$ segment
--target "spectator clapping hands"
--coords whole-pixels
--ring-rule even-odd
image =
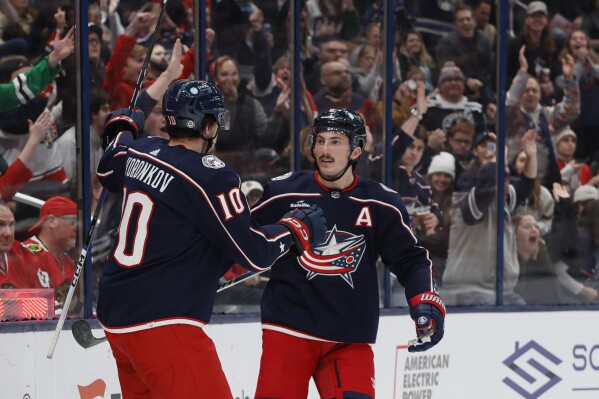
[[[290,100],[289,98],[291,90],[291,86],[287,84],[281,91],[277,98],[275,107],[275,111],[281,114],[284,118],[289,119],[289,113],[290,105],[289,107]]]
[[[45,134],[50,128],[52,121],[49,111],[44,111],[38,117],[35,122],[28,120],[30,136],[34,138],[39,142],[43,141]]]
[[[423,115],[427,112],[428,108],[428,101],[426,95],[426,90],[425,83],[421,80],[417,81],[417,87],[416,91],[417,95],[416,104],[418,111],[421,114],[419,115]]]
[[[35,122],[28,120],[29,126],[29,137],[18,158],[29,168],[31,168],[31,163],[39,143],[44,141],[46,133],[51,127],[52,119],[49,111],[44,111],[39,116]]]
[[[164,73],[168,74],[168,77],[171,78],[171,81],[177,79],[181,74],[183,70],[183,66],[181,62],[182,52],[182,45],[180,39],[177,39],[173,47],[170,60],[167,68]]]
[[[205,29],[206,45],[207,49],[210,49],[214,41],[216,35],[214,30],[210,28]]]
[[[537,133],[534,129],[529,129],[524,135],[522,139],[522,148],[525,153],[529,156],[535,156],[536,158],[537,148],[536,140],[537,138]]]
[[[528,72],[528,62],[525,55],[526,47],[524,44],[520,49],[519,52],[519,59],[520,71],[527,72]]]
[[[562,71],[565,78],[569,80],[573,78],[574,74],[574,60],[572,56],[570,54],[566,54],[561,60],[562,64]]]

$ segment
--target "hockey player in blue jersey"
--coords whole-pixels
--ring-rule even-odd
[[[216,156],[208,153],[219,131],[228,129],[228,115],[221,92],[213,84],[201,81],[180,80],[171,85],[164,95],[162,104],[170,140],[157,137],[136,138],[143,125],[143,113],[138,110],[120,109],[109,115],[103,132],[102,143],[110,143],[99,163],[97,174],[103,186],[110,191],[123,193],[123,206],[117,241],[106,261],[100,281],[97,317],[105,331],[115,357],[124,398],[232,398],[231,393],[213,343],[202,328],[210,319],[219,278],[229,266],[230,258],[247,269],[264,270],[290,252],[290,247],[295,246],[294,253],[300,254],[312,244],[323,242],[326,228],[322,210],[314,208],[293,210],[272,224],[261,226],[252,221],[247,203],[241,191],[239,176]]]
[[[375,262],[379,256],[404,287],[419,338],[410,342],[409,351],[426,350],[439,342],[443,336],[445,308],[441,298],[435,293],[427,251],[419,245],[410,229],[408,214],[398,194],[380,183],[354,174],[355,165],[362,152],[366,137],[364,122],[358,114],[347,110],[329,109],[316,117],[311,135],[311,149],[317,171],[290,173],[272,179],[267,183],[262,199],[252,208],[252,216],[260,223],[272,223],[274,215],[298,208],[307,208],[316,204],[325,211],[329,228],[326,240],[306,251],[299,257],[285,256],[277,262],[263,295],[261,307],[263,336],[263,349],[255,398],[307,398],[309,382],[312,377],[322,398],[366,399],[375,397],[373,353],[370,344],[375,343],[379,317],[379,297]]]

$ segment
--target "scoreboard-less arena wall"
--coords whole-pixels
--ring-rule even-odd
[[[407,353],[406,344],[414,335],[413,323],[407,315],[386,315],[381,317],[378,340],[374,347],[376,367],[376,390],[378,399],[595,399],[599,397],[599,311],[549,311],[541,312],[447,314],[445,339],[432,350],[419,354]],[[4,323],[0,328],[0,399],[121,399],[114,359],[106,342],[85,350],[77,344],[68,328],[62,332],[53,359],[46,358],[53,328],[35,328],[36,323]],[[235,398],[252,398],[258,373],[261,343],[260,323],[256,320],[219,324],[217,320],[205,329],[214,340]],[[309,398],[319,398],[312,385]],[[94,335],[101,338],[103,331],[94,329]]]

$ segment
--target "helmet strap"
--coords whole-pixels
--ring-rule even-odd
[[[204,137],[204,133],[202,132],[199,137],[200,139],[204,140],[207,144],[207,146],[205,152],[208,152],[212,147],[214,143],[214,141],[218,135],[218,131],[217,134],[212,138],[206,138]]]
[[[207,152],[211,149],[213,145],[214,139],[209,139],[204,141],[207,141],[207,145],[206,152]]]

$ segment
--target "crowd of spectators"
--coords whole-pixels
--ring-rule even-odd
[[[506,130],[497,133],[497,3],[491,0],[397,1],[394,15],[397,28],[393,40],[391,83],[383,80],[383,2],[376,0],[308,0],[300,2],[300,80],[295,87],[299,90],[301,167],[310,169],[312,162],[305,138],[316,113],[331,108],[346,108],[362,113],[368,126],[367,155],[359,164],[361,174],[380,180],[386,156],[394,168],[388,184],[401,194],[411,216],[414,232],[433,258],[435,280],[449,305],[489,305],[495,302],[495,224],[504,222],[504,304],[551,304],[595,302],[599,300],[599,102],[599,0],[581,1],[569,9],[556,0],[515,2],[507,53]],[[18,192],[32,195],[52,205],[52,201],[78,201],[80,127],[76,125],[77,98],[75,88],[78,73],[73,52],[74,0],[8,0],[0,2],[0,162],[0,227],[2,231],[0,274],[2,288],[36,286],[55,289],[60,303],[76,245],[64,236],[61,245],[55,244],[58,228],[77,227],[76,218],[42,209],[44,229],[30,233],[41,211],[12,198]],[[208,78],[221,89],[231,116],[231,130],[220,134],[213,150],[255,188],[291,168],[294,138],[291,132],[291,11],[289,0],[207,0],[206,51]],[[161,110],[161,96],[176,79],[192,78],[197,58],[193,48],[194,20],[198,15],[191,0],[169,0],[162,25],[155,31],[161,0],[89,0],[88,17],[89,82],[90,154],[92,174],[101,153],[99,138],[105,117],[112,109],[129,106],[152,36],[158,35],[137,104],[146,113],[144,134],[168,138]],[[118,228],[119,199],[109,195],[95,242],[93,265],[96,274]],[[38,283],[14,270],[38,246],[53,256],[34,256],[32,270],[38,265],[49,270]],[[391,122],[392,152],[385,152],[383,87],[392,89]],[[497,220],[497,175],[505,176],[504,220]],[[255,305],[260,278],[238,288]],[[497,171],[498,139],[505,143],[505,171]],[[233,291],[217,301],[223,310],[236,298]],[[92,193],[96,200],[100,189],[92,176]],[[225,277],[237,276],[241,271],[233,267]]]

